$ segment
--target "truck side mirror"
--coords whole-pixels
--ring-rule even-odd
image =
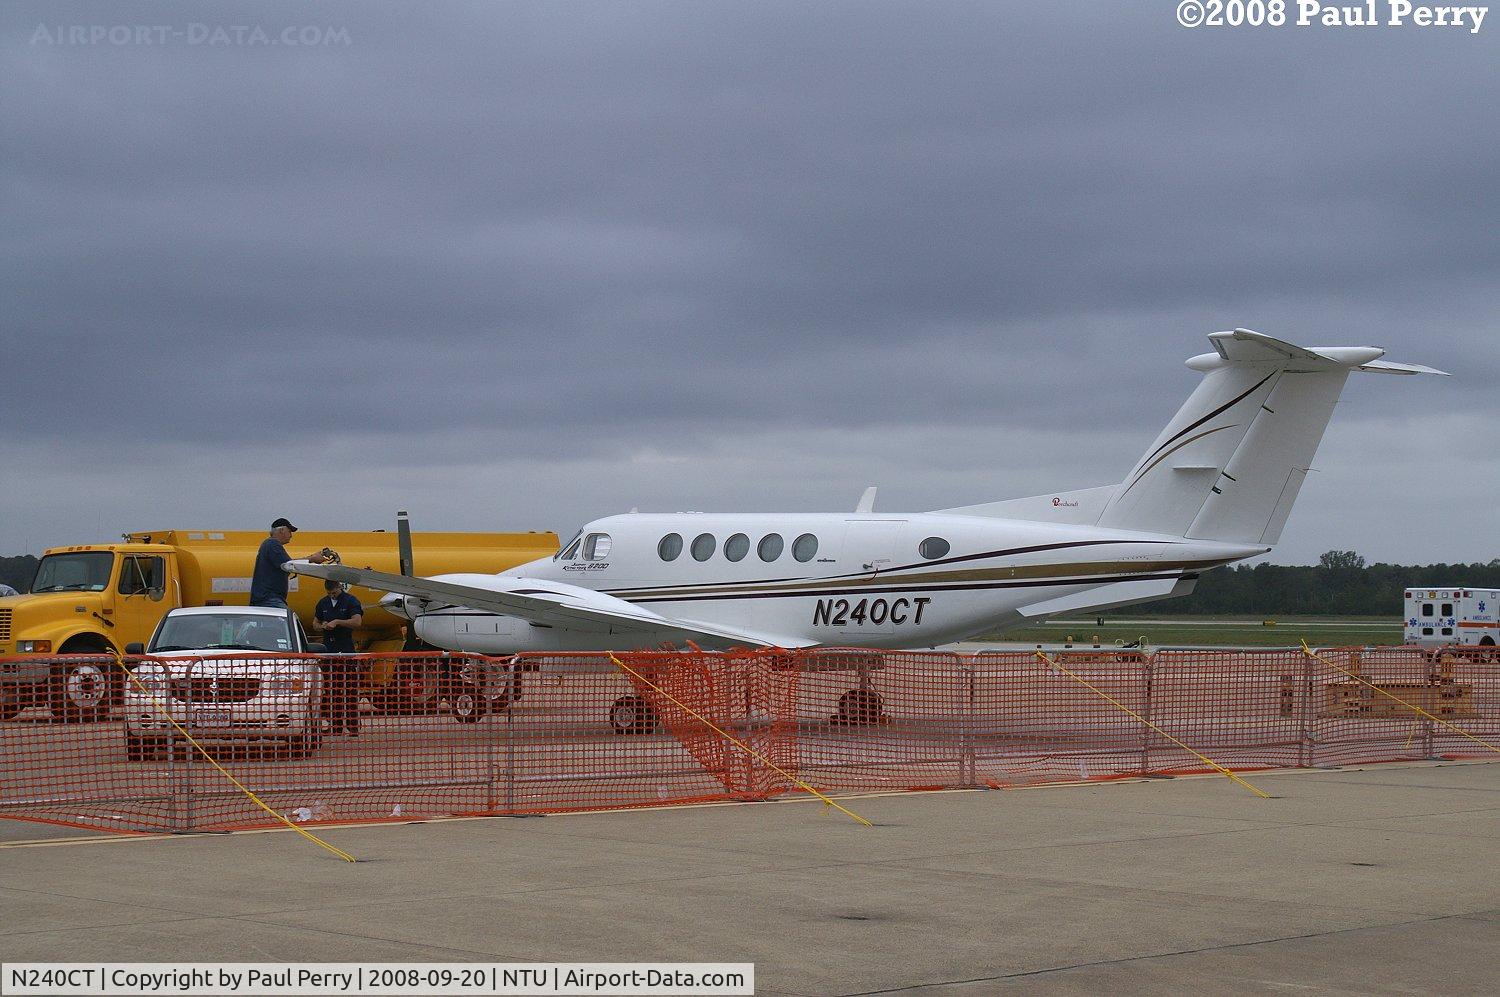
[[[126,644],[125,651],[125,655],[135,656],[145,654],[144,643],[138,642],[130,642]]]
[[[153,587],[148,590],[147,595],[151,601],[160,601],[164,598],[165,592],[165,587]]]

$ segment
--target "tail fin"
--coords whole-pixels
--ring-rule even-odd
[[[1210,334],[1216,352],[1189,359],[1188,365],[1206,376],[1110,499],[1098,520],[1098,525],[1210,540],[1269,545],[1276,543],[1351,369],[1407,374],[1444,372],[1416,365],[1399,365],[1378,360],[1385,351],[1371,347],[1301,348],[1246,329]]]

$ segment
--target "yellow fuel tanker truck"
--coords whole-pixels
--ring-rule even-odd
[[[58,719],[81,721],[105,719],[122,694],[121,676],[110,660],[53,660],[60,655],[119,655],[133,642],[147,643],[163,614],[178,606],[247,605],[255,556],[265,531],[160,530],[125,534],[121,543],[50,548],[43,555],[29,594],[0,598],[0,719],[10,719],[27,706],[46,704]],[[557,552],[556,533],[412,533],[412,564],[402,565],[396,532],[320,532],[303,529],[286,547],[294,558],[328,547],[338,552],[345,564],[392,572],[405,568],[424,575],[458,572],[497,572]],[[403,621],[379,608],[380,592],[356,587],[352,592],[364,606],[363,627],[354,634],[359,651],[390,653],[372,664],[369,690],[377,708],[418,708],[437,695],[435,668],[425,659],[399,660],[404,641]],[[293,576],[287,602],[311,633],[314,606],[324,593],[321,585]]]

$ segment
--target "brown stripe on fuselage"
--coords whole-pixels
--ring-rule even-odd
[[[1202,569],[1226,563],[1231,559],[1200,559],[1165,561],[1110,561],[1000,566],[952,571],[876,573],[856,578],[845,576],[766,585],[712,586],[686,586],[675,589],[610,590],[609,594],[628,601],[643,598],[662,599],[706,595],[774,594],[789,590],[802,591],[910,584],[914,586],[941,583],[999,581],[1046,578],[1070,578],[1117,574],[1140,574],[1191,569]]]

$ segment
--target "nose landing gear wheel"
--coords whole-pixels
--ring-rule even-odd
[[[616,700],[609,710],[609,719],[616,734],[625,735],[642,735],[652,733],[657,729],[659,722],[655,713],[641,696],[627,695]]]

